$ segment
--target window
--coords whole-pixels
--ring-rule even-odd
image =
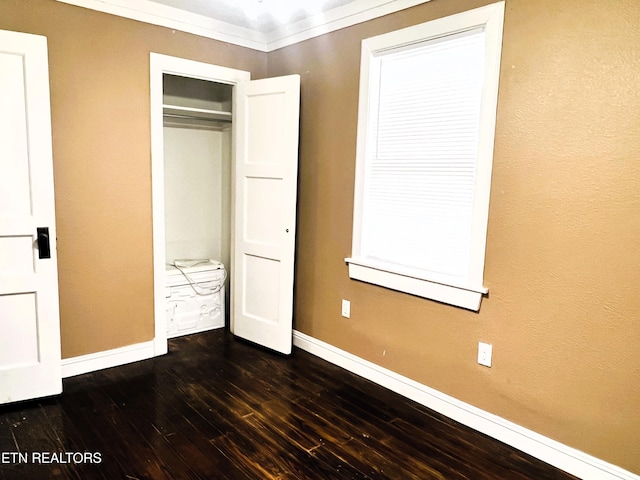
[[[364,40],[362,49],[352,257],[347,259],[350,277],[356,279],[476,311],[486,290],[483,286],[483,275],[504,8],[504,1],[463,13]]]

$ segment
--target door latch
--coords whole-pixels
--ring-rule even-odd
[[[51,258],[50,246],[49,229],[48,227],[37,227],[37,241],[40,259],[47,259]]]

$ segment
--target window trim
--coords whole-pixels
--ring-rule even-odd
[[[482,296],[489,292],[483,285],[484,263],[495,130],[504,12],[504,0],[493,4],[374,37],[362,41],[360,87],[358,119],[352,248],[352,256],[345,259],[349,266],[350,278],[370,283],[475,311],[479,310]],[[364,257],[361,252],[366,152],[368,139],[367,132],[370,110],[376,103],[371,101],[377,89],[370,83],[379,76],[376,58],[391,51],[426,41],[482,27],[485,32],[485,65],[481,103],[478,157],[474,197],[469,274],[464,278],[447,276],[378,261]]]

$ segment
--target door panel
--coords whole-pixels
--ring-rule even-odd
[[[37,335],[36,297],[34,293],[22,293],[24,294],[4,295],[0,296],[0,311],[4,313],[10,312],[3,321],[3,334],[0,338],[0,365],[4,368],[12,368],[38,363],[38,345],[33,340]]]
[[[1,52],[0,57],[0,91],[4,93],[0,98],[0,131],[5,132],[2,137],[3,160],[0,164],[0,215],[12,215],[17,216],[27,214],[31,211],[29,184],[27,130],[25,106],[26,100],[24,85],[24,58],[14,53]]]
[[[273,219],[278,217],[279,213],[282,209],[282,195],[280,181],[272,178],[245,178],[245,193],[244,212],[245,216],[244,227],[244,235],[247,241],[256,244],[262,244],[267,248],[270,246],[278,246],[280,241],[280,232],[273,226]]]
[[[252,295],[245,296],[242,311],[244,315],[256,321],[263,322],[267,324],[276,325],[279,323],[279,302],[280,294],[278,281],[264,282],[264,278],[273,279],[279,279],[280,273],[281,261],[261,256],[246,254],[243,257],[243,270],[242,275],[244,279],[243,289],[248,292],[252,292]]]
[[[60,345],[55,224],[48,75],[47,46],[45,37],[21,33],[0,31],[0,152],[0,329],[0,404],[59,393],[62,389],[60,362]],[[40,259],[38,254],[37,227],[49,227],[50,258]]]
[[[288,355],[292,347],[293,285],[295,245],[299,116],[299,75],[265,79],[239,84],[236,93],[236,137],[234,249],[232,270],[233,292],[231,326],[233,334]]]

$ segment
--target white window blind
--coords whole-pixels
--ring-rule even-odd
[[[504,13],[504,1],[365,39],[362,44],[352,248],[352,255],[347,260],[350,278],[477,311],[487,290],[484,286],[484,260],[486,244]]]
[[[478,138],[484,71],[485,32],[481,27],[471,31],[439,38],[400,49],[383,52],[374,58],[372,68],[378,71],[378,83],[371,90],[364,188],[361,255],[366,258],[449,276],[466,277],[469,268],[478,146]]]

